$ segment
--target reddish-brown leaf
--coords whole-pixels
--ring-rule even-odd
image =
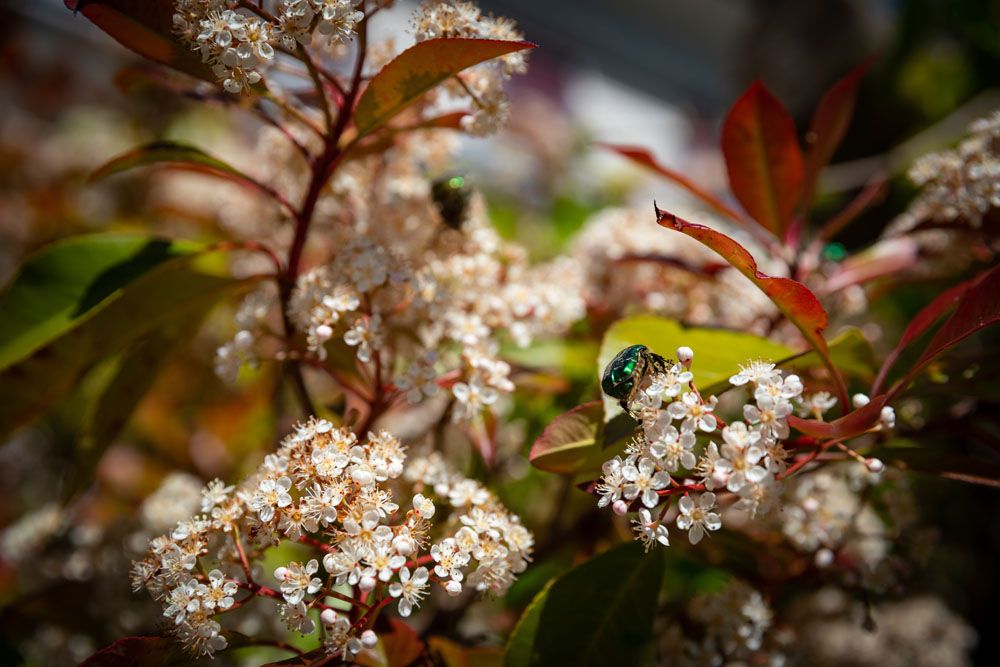
[[[81,663],[79,667],[166,667],[172,665],[190,664],[194,659],[184,653],[178,641],[172,637],[154,636],[133,636],[118,640],[93,654]]]
[[[535,47],[531,42],[481,39],[442,38],[429,40],[416,44],[400,54],[385,66],[371,81],[358,102],[355,114],[355,123],[358,139],[378,128],[421,96],[450,77],[469,67],[497,57]]]
[[[808,206],[813,197],[820,172],[829,162],[843,139],[853,114],[860,81],[875,59],[869,58],[838,81],[823,95],[814,112],[806,139],[805,180],[803,205]]]
[[[818,299],[805,285],[789,278],[768,276],[759,271],[755,260],[745,248],[731,238],[706,226],[688,222],[671,213],[660,210],[654,203],[658,224],[685,234],[699,241],[713,250],[760,288],[771,300],[787,319],[795,325],[820,356],[835,379],[842,404],[846,404],[846,390],[841,376],[831,361],[822,333],[828,323],[828,316]]]
[[[781,238],[794,215],[801,198],[804,181],[804,164],[793,121],[787,109],[759,81],[754,83],[732,107],[725,121],[722,132],[722,148],[733,193],[754,220]]]
[[[904,378],[894,385],[890,393],[893,396],[903,391],[912,379],[934,358],[978,331],[1000,321],[1000,266],[997,266],[974,279],[972,284],[960,297],[955,311],[934,335],[924,352]],[[945,299],[943,295],[930,304],[938,308],[939,300]],[[932,312],[927,317],[933,322]],[[940,309],[945,310],[946,302]],[[949,295],[952,290],[944,294]]]
[[[972,285],[976,283],[977,278],[960,283],[945,291],[940,294],[917,314],[903,332],[897,345],[886,357],[873,384],[872,393],[878,393],[883,385],[891,368],[905,348],[929,329],[944,313],[952,308]]]
[[[832,422],[804,419],[794,416],[788,416],[789,425],[802,433],[823,439],[832,439],[845,440],[864,433],[877,423],[887,398],[884,394],[872,399],[869,404],[853,411]]]
[[[597,440],[598,432],[603,420],[603,405],[601,401],[592,401],[576,407],[556,417],[544,430],[533,444],[529,456],[530,462],[537,468],[550,472],[569,475],[576,474],[600,452],[601,448]]]
[[[713,194],[702,188],[684,175],[657,162],[650,152],[642,148],[609,144],[599,144],[634,162],[653,171],[683,188],[716,211],[740,225],[746,225],[747,221],[745,217]]]
[[[210,69],[195,52],[182,45],[172,34],[173,3],[155,0],[63,0],[69,9],[82,14],[124,46],[148,59],[208,81],[215,82],[216,78]]]
[[[407,667],[416,661],[424,651],[424,644],[415,630],[406,623],[395,618],[390,618],[389,623],[392,630],[388,633],[381,633],[380,638],[385,654],[388,667]]]

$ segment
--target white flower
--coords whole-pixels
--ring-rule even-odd
[[[365,363],[372,361],[372,352],[382,344],[381,321],[381,316],[377,314],[367,317],[358,317],[352,326],[344,335],[344,341],[348,346],[358,347],[357,359]]]
[[[457,382],[452,388],[452,393],[463,407],[461,411],[456,410],[455,415],[456,420],[469,420],[480,414],[484,408],[493,404],[497,401],[499,395],[496,389],[482,384],[475,380],[470,380],[469,383]]]
[[[431,519],[435,513],[435,507],[433,501],[418,493],[413,498],[413,504],[414,508],[423,519]]]
[[[290,629],[304,635],[311,634],[314,630],[315,626],[313,621],[308,617],[308,610],[303,601],[293,603],[288,603],[280,607],[279,612],[283,617],[286,623]]]
[[[645,457],[638,460],[638,465],[628,464],[622,467],[622,476],[625,481],[623,492],[626,499],[633,499],[641,495],[641,501],[647,508],[654,508],[659,502],[657,491],[666,487],[670,482],[670,475],[663,471],[657,471],[654,462],[650,459]]]
[[[429,571],[424,567],[419,567],[411,574],[409,568],[403,567],[399,572],[399,581],[391,584],[389,588],[390,595],[395,598],[400,598],[398,605],[398,610],[401,616],[408,617],[412,612],[413,607],[419,605],[419,601],[426,595],[426,589],[428,585]]]
[[[789,433],[787,418],[792,412],[792,405],[787,399],[776,399],[768,395],[761,395],[757,400],[757,405],[745,405],[743,411],[745,420],[759,429],[762,437],[782,440],[788,437]]]
[[[210,572],[208,576],[208,584],[203,595],[204,599],[203,604],[209,610],[216,609],[223,611],[229,609],[233,605],[235,601],[233,596],[238,592],[238,585],[232,581],[226,581],[223,574],[220,570],[216,569]]]
[[[705,492],[695,499],[686,495],[680,499],[679,505],[680,513],[676,521],[678,528],[688,531],[689,539],[692,544],[696,544],[702,539],[705,530],[714,531],[721,528],[721,520],[718,514],[711,511],[715,504],[716,500],[715,494],[711,492]]]
[[[746,366],[740,365],[740,372],[730,377],[730,383],[736,386],[742,386],[748,383],[752,383],[757,384],[774,380],[780,377],[780,371],[776,370],[775,365],[772,363],[761,361],[751,361]]]
[[[305,595],[317,593],[322,587],[321,579],[312,576],[319,570],[319,564],[316,559],[312,559],[304,567],[301,563],[295,562],[289,563],[287,567],[280,567],[275,570],[274,575],[279,584],[286,602],[290,605],[295,605],[303,601]]]
[[[268,522],[273,519],[276,508],[284,508],[292,503],[292,498],[288,492],[292,484],[291,478],[282,477],[278,479],[267,478],[261,481],[257,491],[251,500],[251,509],[257,512],[261,521]]]
[[[616,456],[615,458],[607,461],[602,465],[603,476],[601,482],[597,484],[596,491],[600,497],[598,503],[598,507],[602,508],[607,506],[620,500],[621,498],[625,481],[622,475],[622,469],[623,463],[620,457]]]
[[[663,466],[668,470],[672,472],[677,470],[679,466],[689,469],[695,468],[696,460],[693,450],[696,440],[695,434],[688,432],[680,432],[670,424],[658,431],[657,438],[649,443],[649,453],[662,462]]]
[[[210,513],[213,508],[226,502],[230,493],[234,490],[234,486],[226,486],[220,479],[214,479],[201,491],[201,512]]]
[[[645,508],[639,509],[639,518],[632,521],[638,539],[642,542],[647,552],[654,544],[658,543],[665,546],[669,546],[668,529],[658,520],[653,521],[650,511]]]
[[[669,416],[676,420],[682,420],[680,431],[693,432],[697,429],[706,432],[712,432],[717,428],[718,422],[712,412],[717,402],[716,396],[711,396],[707,402],[703,403],[694,392],[686,392],[681,396],[681,400],[671,402],[667,409]]]

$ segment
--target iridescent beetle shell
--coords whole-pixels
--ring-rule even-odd
[[[648,348],[643,345],[632,345],[620,351],[606,367],[603,376],[601,385],[605,394],[620,401],[625,401],[629,396],[637,383],[641,378],[641,372],[645,366],[644,355],[648,353]]]
[[[469,204],[473,191],[466,178],[460,175],[448,176],[434,181],[431,188],[433,201],[438,210],[445,225],[453,229],[461,229],[467,215]]]

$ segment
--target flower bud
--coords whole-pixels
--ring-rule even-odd
[[[235,336],[234,341],[235,347],[240,350],[247,350],[251,348],[254,342],[254,336],[249,330],[240,330]]]
[[[364,576],[360,578],[359,587],[363,592],[369,592],[375,588],[376,584],[376,578],[369,576]]]
[[[870,402],[870,398],[865,394],[861,393],[856,393],[852,398],[852,404],[854,408],[862,408]]]
[[[834,560],[834,554],[829,548],[820,548],[815,555],[815,563],[817,567],[822,568],[830,567]]]
[[[684,346],[677,347],[676,353],[678,360],[681,364],[687,368],[689,368],[693,359],[694,353],[690,347]]]
[[[287,567],[281,566],[276,568],[274,572],[274,576],[277,581],[284,581],[287,575],[288,571]]]
[[[315,336],[320,342],[324,342],[330,339],[333,335],[333,329],[328,325],[324,324],[316,327],[315,332]]]
[[[374,631],[370,630],[365,630],[361,635],[361,644],[367,648],[373,648],[377,645],[378,641],[378,636]]]
[[[869,471],[873,473],[881,473],[884,469],[884,463],[880,459],[872,457],[866,460],[866,465]]]
[[[448,595],[453,597],[461,594],[462,590],[462,585],[459,581],[450,580],[445,584],[445,588]]]
[[[330,626],[334,624],[337,620],[338,614],[334,609],[327,608],[322,611],[320,615],[320,620],[326,625]]]
[[[618,500],[613,503],[612,508],[615,514],[621,516],[625,515],[628,511],[628,504],[623,500]]]

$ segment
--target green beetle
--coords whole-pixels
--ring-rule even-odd
[[[671,363],[661,356],[651,351],[644,345],[632,345],[621,350],[607,366],[604,372],[601,384],[604,393],[613,398],[618,399],[620,405],[625,411],[630,412],[628,406],[633,400],[647,373],[652,372],[666,372]]]
[[[464,176],[454,175],[436,180],[432,184],[431,192],[433,201],[438,210],[445,225],[456,230],[461,229],[467,216],[469,204],[473,193],[472,187]]]

